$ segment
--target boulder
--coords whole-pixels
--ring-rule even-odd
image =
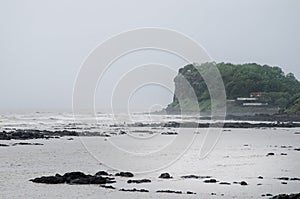
[[[159,178],[166,179],[172,179],[173,177],[168,173],[162,173],[159,177]]]
[[[61,176],[42,176],[42,177],[29,180],[35,183],[39,183],[52,184],[57,184],[64,183],[65,181],[65,179]]]
[[[120,173],[116,173],[115,176],[126,177],[134,177],[134,174],[129,172],[118,172]]]
[[[216,183],[218,181],[215,179],[211,179],[207,180],[204,180],[204,183]]]
[[[239,183],[243,186],[249,185],[246,183],[248,182],[243,181],[242,181]]]
[[[187,194],[197,194],[191,191],[187,191]]]

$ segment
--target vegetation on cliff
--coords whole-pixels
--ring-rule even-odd
[[[199,105],[200,111],[210,110],[211,105],[209,92],[203,77],[199,74],[198,69],[209,66],[215,65],[219,70],[224,83],[227,97],[228,100],[235,100],[238,98],[246,98],[253,97],[250,93],[259,93],[260,95],[257,102],[262,102],[270,107],[276,107],[281,109],[285,109],[290,112],[295,112],[295,110],[299,110],[300,92],[300,83],[292,73],[285,74],[281,68],[265,65],[261,65],[254,63],[240,64],[223,63],[205,63],[200,65],[196,64],[189,64],[180,69],[178,75],[174,78],[175,86],[175,92],[176,96],[174,95],[173,101],[166,109],[167,112],[172,112],[180,110],[178,96],[180,97],[181,103],[188,107],[191,111],[195,110],[195,105],[189,105],[189,98],[192,89],[181,88],[183,78],[190,84],[195,94],[196,94]]]
[[[287,105],[285,112],[288,113],[295,113],[300,114],[300,93],[299,93],[293,97]]]

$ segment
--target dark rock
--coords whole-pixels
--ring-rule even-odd
[[[81,177],[83,178],[78,178],[69,180],[67,183],[70,184],[91,184],[91,179],[88,177]],[[98,183],[100,184],[104,184],[104,180],[103,183]]]
[[[29,180],[35,183],[41,183],[52,184],[56,184],[65,183],[65,179],[63,177],[59,176],[42,176],[42,177]]]
[[[286,153],[281,153],[280,155],[284,156],[288,155]]]
[[[300,197],[300,193],[296,193],[298,194],[292,194],[288,195],[286,194],[282,194],[275,196],[274,196],[270,199],[299,199]]]
[[[211,179],[207,180],[204,180],[204,183],[217,183],[217,180],[215,179]]]
[[[290,178],[290,181],[299,181],[300,179],[300,178]]]
[[[29,181],[31,181],[37,183],[56,184],[60,183],[77,184],[98,184],[115,183],[114,178],[111,178],[99,176],[95,175],[96,176],[88,175],[87,175],[81,172],[69,172],[71,173],[66,173],[62,176],[59,174],[54,175],[56,176],[45,176],[38,178],[36,178]]]
[[[149,190],[143,189],[135,189],[137,188],[129,189],[122,189],[124,188],[120,189],[119,191],[130,192],[149,192]]]
[[[98,136],[102,137],[112,137],[108,134],[103,133]]]
[[[261,176],[259,176],[258,179],[263,179],[263,177]]]
[[[243,186],[249,185],[246,183],[248,182],[243,181],[242,181],[239,183]]]
[[[225,185],[231,185],[231,183],[227,182],[221,182],[218,184]]]
[[[116,189],[116,188],[110,185],[109,186],[105,185],[101,185],[99,186],[107,189]]]
[[[8,147],[10,145],[4,144],[0,144],[0,147]]]
[[[151,123],[145,124],[147,123],[137,123],[129,125],[129,126],[134,127],[146,127],[144,126],[159,127],[177,128],[179,127],[190,128],[194,128],[198,127],[199,128],[220,127],[227,129],[238,128],[293,128],[300,127],[299,123],[284,122],[276,123],[262,123],[264,122],[259,123],[239,122],[230,122],[220,123],[222,122],[208,123],[188,122],[180,122],[182,123],[174,122],[169,122],[165,123],[163,122],[161,123],[154,123],[156,124]],[[300,117],[298,117],[298,118],[300,122]]]
[[[169,123],[165,123],[163,127],[171,127],[176,128],[180,127],[180,123],[176,122],[167,122]]]
[[[218,195],[215,193],[211,193],[211,195]]]
[[[187,191],[187,194],[197,194],[195,192]]]
[[[68,172],[70,173],[65,173],[63,176],[66,180],[67,183],[69,183],[73,180],[81,178],[85,178],[89,177],[85,174],[81,172]]]
[[[126,177],[134,177],[134,174],[133,174],[129,172],[118,172],[120,173],[116,173],[115,176]]]
[[[271,152],[266,155],[267,156],[274,156],[275,154]]]
[[[168,190],[159,190],[155,192],[160,193],[171,193],[178,194],[182,194],[182,191],[178,191]]]
[[[281,182],[281,184],[287,184],[287,182]]]
[[[168,173],[162,173],[159,177],[159,178],[166,179],[172,179],[173,177]]]
[[[139,180],[128,180],[127,183],[138,183],[136,184],[145,183],[149,183],[152,181],[148,179],[141,179]]]
[[[21,145],[42,145],[44,144],[38,143],[29,143],[25,142],[21,142],[19,143],[13,143],[12,146]]]
[[[272,194],[268,193],[267,192],[266,196],[274,196]]]
[[[62,136],[78,136],[78,133],[74,131],[69,131],[65,130],[61,131],[51,131],[45,130],[27,129],[16,129],[9,132],[5,131],[0,132],[0,140],[9,140],[13,139],[18,140],[39,139],[43,139],[58,138]]]
[[[300,151],[300,148],[296,148],[293,150]]]
[[[161,133],[161,135],[178,135],[178,133],[176,132],[165,132]]]
[[[200,179],[211,178],[211,176],[201,176],[191,175],[187,175],[185,176],[181,176],[181,178],[186,179]]]
[[[289,177],[280,177],[276,179],[281,180],[283,180],[288,181],[289,179]]]
[[[248,182],[242,181],[240,182],[233,182],[233,184],[239,184],[243,186],[249,185],[246,183]]]
[[[100,171],[96,173],[95,176],[108,176],[109,174],[107,172],[103,171]]]
[[[114,183],[117,181],[114,181],[114,178],[103,177],[99,176],[94,176],[90,177],[90,184],[105,184]]]

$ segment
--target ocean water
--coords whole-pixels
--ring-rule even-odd
[[[294,180],[283,181],[275,178],[283,177],[300,178],[300,151],[294,150],[300,147],[300,129],[267,128],[247,129],[212,129],[211,133],[222,131],[219,138],[209,154],[203,158],[200,154],[209,129],[185,129],[138,127],[130,127],[126,126],[129,122],[198,121],[200,119],[190,116],[183,117],[163,115],[159,116],[137,115],[131,121],[121,115],[114,119],[112,115],[106,114],[97,114],[97,120],[93,117],[84,115],[74,118],[72,114],[36,113],[32,114],[5,114],[0,117],[0,130],[25,129],[67,130],[105,132],[112,137],[91,136],[75,137],[63,137],[59,139],[45,139],[27,140],[22,142],[40,143],[44,145],[11,146],[21,140],[0,140],[0,144],[9,144],[9,147],[0,147],[0,198],[157,198],[262,198],[263,194],[295,193],[300,191],[300,181]],[[62,174],[67,172],[76,171],[93,174],[101,170],[105,170],[113,174],[119,171],[132,171],[135,175],[134,179],[150,178],[152,183],[138,184],[127,184],[127,178],[116,177],[115,190],[105,189],[97,185],[72,185],[62,184],[52,185],[31,183],[29,179],[46,175]],[[191,174],[201,176],[210,176],[218,181],[217,183],[204,183],[204,179],[184,179],[180,176]],[[192,191],[197,195],[156,193],[156,191],[167,189],[185,192]],[[118,191],[122,188],[130,188],[147,189],[150,193],[132,193]],[[172,175],[173,179],[159,179],[158,175],[166,171]],[[162,135],[161,132],[177,132],[179,135]],[[249,185],[243,186],[232,182],[246,181]],[[229,182],[231,185],[221,185],[219,182]],[[119,131],[125,131],[127,135],[120,135]],[[275,154],[272,156],[266,156],[271,152]],[[263,179],[257,177],[262,175]]]

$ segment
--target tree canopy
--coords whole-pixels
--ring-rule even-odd
[[[226,63],[222,62],[223,63],[205,63],[200,65],[194,64],[190,64],[185,66],[179,70],[179,74],[174,78],[175,86],[175,93],[184,97],[188,100],[189,96],[186,89],[181,88],[180,78],[184,77],[189,83],[193,89],[198,99],[199,104],[202,109],[209,106],[208,100],[210,100],[210,95],[203,77],[199,73],[197,69],[201,68],[204,65],[214,64],[219,70],[224,83],[227,97],[228,100],[233,100],[239,97],[250,97],[251,93],[255,92],[264,93],[260,100],[266,102],[271,106],[283,108],[284,109],[290,103],[292,98],[296,96],[300,91],[300,83],[292,73],[285,74],[280,67],[275,66],[261,65],[255,63],[237,64]],[[166,110],[178,109],[178,100],[175,95],[173,102],[168,106]]]

